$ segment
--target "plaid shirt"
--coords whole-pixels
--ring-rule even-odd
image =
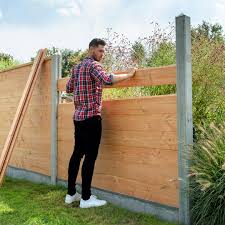
[[[102,103],[102,88],[103,84],[108,85],[112,85],[113,74],[107,74],[103,69],[102,65],[91,57],[87,57],[79,64],[73,67],[72,71],[72,75],[66,85],[66,93],[74,93],[74,99],[75,111],[73,117],[74,120],[79,121],[84,120],[91,117],[95,115],[101,115]]]

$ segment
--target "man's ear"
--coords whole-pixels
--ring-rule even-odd
[[[93,53],[94,49],[94,47],[92,46],[89,48],[89,52],[92,53]]]

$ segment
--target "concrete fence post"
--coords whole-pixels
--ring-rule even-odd
[[[51,184],[56,185],[57,179],[57,131],[57,109],[60,96],[59,95],[57,91],[57,80],[62,77],[61,76],[61,54],[57,54],[52,56],[51,75]]]
[[[188,177],[189,171],[189,162],[190,148],[193,144],[193,132],[192,109],[192,77],[191,54],[191,38],[190,21],[190,17],[184,15],[180,15],[176,17],[176,61],[177,71],[176,75],[177,83],[176,85],[177,89],[177,119],[178,141],[178,153],[179,187],[180,188],[179,195],[179,223],[186,225],[190,225],[190,209],[189,186],[189,181]]]

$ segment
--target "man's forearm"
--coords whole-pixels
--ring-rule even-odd
[[[115,83],[125,80],[133,76],[130,74],[125,74],[115,75],[114,73],[112,82]]]

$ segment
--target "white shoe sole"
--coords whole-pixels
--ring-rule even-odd
[[[66,203],[64,204],[72,204],[74,202],[78,202],[82,199],[81,198],[77,198],[71,201],[66,201],[66,198],[64,202]]]
[[[83,206],[81,205],[78,207],[83,208],[88,208],[99,207],[103,206],[107,204],[107,202],[101,205],[97,205],[87,206]]]

